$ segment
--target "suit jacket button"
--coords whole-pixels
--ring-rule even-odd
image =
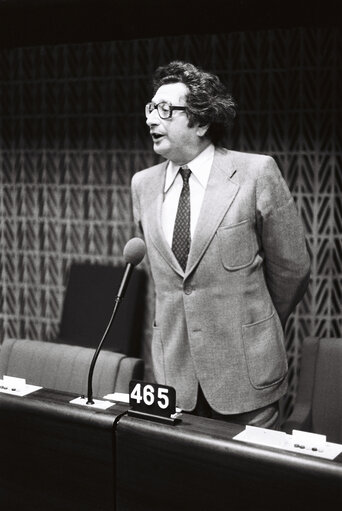
[[[193,289],[191,285],[187,285],[184,287],[184,291],[186,295],[190,295],[192,293]]]

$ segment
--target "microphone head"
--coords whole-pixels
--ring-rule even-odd
[[[131,264],[134,266],[140,263],[144,257],[146,252],[145,242],[140,238],[136,237],[129,240],[126,244],[124,248],[123,253],[124,259],[126,264]]]

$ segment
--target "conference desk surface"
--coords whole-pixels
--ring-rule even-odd
[[[24,397],[17,397],[0,393],[0,507],[2,511],[42,510],[47,511],[75,511],[79,510],[104,511],[115,509],[115,487],[114,458],[115,454],[114,431],[116,420],[127,410],[127,406],[116,405],[105,411],[71,404],[70,400],[78,396],[60,392],[43,389]]]
[[[342,509],[342,455],[332,461],[236,441],[232,438],[245,428],[240,426],[184,414],[180,423],[174,426],[132,417],[126,415],[127,406],[117,404],[105,412],[69,404],[74,395],[44,389],[23,398],[0,394],[0,509],[4,511],[76,511],[80,510],[103,511],[167,511],[171,510],[226,511],[306,511]]]
[[[342,456],[330,461],[302,454],[250,444],[232,439],[245,427],[183,414],[182,422],[175,427],[125,415],[118,422],[116,430],[116,475],[117,511],[167,511],[171,510],[236,511],[282,511],[329,510],[342,509]]]

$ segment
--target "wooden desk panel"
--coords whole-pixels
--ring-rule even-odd
[[[4,511],[39,511],[75,511],[80,510],[103,511],[115,509],[114,483],[115,479],[113,458],[114,450],[114,423],[127,408],[118,404],[105,412],[69,404],[69,400],[77,396],[55,391],[41,390],[33,394],[20,398],[0,393],[0,508]]]
[[[294,453],[261,447],[231,439],[244,428],[239,426],[183,414],[183,422],[175,427],[126,416],[122,417],[117,426],[117,490],[117,511],[169,511],[173,510],[233,511],[237,510],[284,511],[318,511],[342,508],[342,460],[332,462]]]

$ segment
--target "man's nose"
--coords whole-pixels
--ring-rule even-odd
[[[159,124],[160,120],[158,113],[156,108],[152,110],[152,111],[148,116],[146,120],[146,124],[150,127],[153,125],[155,125]]]

